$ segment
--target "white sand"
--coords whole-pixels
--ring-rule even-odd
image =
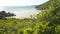
[[[36,12],[27,14],[22,14],[21,16],[21,14],[11,17],[8,18],[17,18],[21,19],[26,18],[30,18],[30,15],[34,16],[35,15],[39,13],[41,11]]]

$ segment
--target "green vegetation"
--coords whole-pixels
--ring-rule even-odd
[[[59,5],[60,4],[60,0],[50,0],[50,1],[44,4],[40,5],[35,8],[42,9],[40,13],[36,15],[36,18],[32,18],[32,17],[31,18],[25,18],[25,19],[15,19],[15,18],[11,18],[11,19],[8,18],[8,19],[6,19],[4,20],[4,19],[0,19],[0,34],[60,34],[60,5]],[[40,8],[42,5],[44,9]],[[43,5],[45,5],[44,7]],[[47,6],[46,8],[45,6]],[[48,8],[47,8],[48,7]]]

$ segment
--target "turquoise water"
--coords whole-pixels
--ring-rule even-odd
[[[38,11],[36,10],[35,6],[5,6],[7,7],[3,7],[3,10],[7,12],[13,13],[17,15],[20,14],[31,14]]]
[[[19,19],[28,18],[31,16],[29,15],[34,15],[38,13],[36,12],[40,12],[34,7],[36,6],[6,6],[4,7],[0,7],[0,10],[3,10],[7,12],[13,13],[17,16],[13,16],[13,18],[19,18],[17,19],[21,18]]]

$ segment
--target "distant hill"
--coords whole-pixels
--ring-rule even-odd
[[[49,0],[49,1],[43,4],[36,6],[35,8],[39,10],[49,9],[51,6],[56,8],[60,7],[60,0]]]

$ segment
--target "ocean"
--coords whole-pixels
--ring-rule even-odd
[[[15,18],[25,18],[30,16],[31,15],[35,14],[39,12],[35,7],[36,6],[5,6],[1,8],[3,9],[2,10],[6,11],[7,12],[14,13],[16,15]]]

